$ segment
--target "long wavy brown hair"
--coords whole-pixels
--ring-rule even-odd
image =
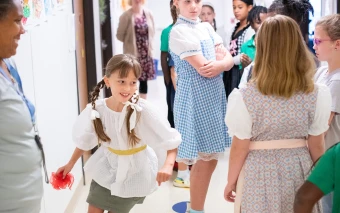
[[[120,78],[126,78],[131,70],[137,79],[141,76],[141,67],[139,63],[135,57],[131,55],[127,54],[119,54],[112,57],[108,63],[105,69],[105,76],[109,78],[114,72],[119,72]],[[130,132],[130,118],[133,112],[133,108],[129,107],[128,106],[126,118],[127,132],[129,140],[129,146],[132,147],[139,143],[140,139],[137,136],[134,129]],[[104,142],[110,142],[111,140],[105,132],[103,126],[102,122],[100,118],[96,118],[93,122],[96,134],[97,134],[99,141]],[[104,88],[105,84],[104,80],[101,80],[94,88],[90,95],[91,95],[91,104],[93,109],[97,108],[96,107],[96,101],[99,97],[100,90]],[[138,95],[133,103],[137,103],[139,98]],[[137,112],[137,121],[140,116],[140,112]],[[132,98],[129,100],[132,102]]]
[[[292,18],[281,15],[275,15],[277,16],[267,18],[260,28],[256,40],[256,54],[255,63],[253,71],[254,73],[252,81],[256,82],[256,84],[260,92],[265,95],[272,95],[282,97],[289,98],[298,92],[309,93],[314,91],[314,83],[313,78],[316,69],[312,54],[308,49],[304,41],[298,25]]]

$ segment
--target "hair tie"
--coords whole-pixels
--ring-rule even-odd
[[[122,111],[122,113],[119,120],[119,131],[121,131],[124,121],[124,120],[126,116],[127,107],[130,106],[133,111],[129,120],[130,125],[129,130],[130,133],[135,128],[137,119],[137,111],[142,111],[142,107],[141,107],[135,103],[131,103],[130,101],[126,102],[123,104],[125,105]]]
[[[100,118],[100,116],[99,112],[94,109],[92,109],[91,112],[91,120],[97,120],[95,119]]]

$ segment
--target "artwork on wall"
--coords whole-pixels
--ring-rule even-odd
[[[45,12],[46,16],[48,16],[52,15],[54,7],[54,3],[53,5],[52,0],[44,0]]]
[[[23,13],[24,17],[22,21],[25,27],[28,28],[33,27],[37,25],[42,22],[47,20],[49,16],[52,16],[57,8],[64,4],[65,0],[21,0],[21,1],[23,8]]]
[[[38,22],[44,19],[45,19],[45,10],[44,1],[42,0],[33,0],[33,18]]]
[[[23,0],[21,1],[23,8],[23,14],[24,16],[22,21],[25,27],[27,27],[34,26],[38,24],[42,21],[46,20],[46,17],[44,0]]]
[[[28,20],[30,19],[32,12],[32,0],[22,0],[23,12],[23,17],[24,15],[22,22],[23,20],[23,24],[26,25]]]

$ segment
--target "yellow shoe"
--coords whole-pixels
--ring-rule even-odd
[[[184,180],[181,178],[177,177],[173,182],[173,184],[175,187],[184,188],[190,188],[190,180],[188,179]]]

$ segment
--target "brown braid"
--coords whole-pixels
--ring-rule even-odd
[[[173,5],[173,0],[171,0],[170,3],[170,10],[173,21],[173,25],[177,22],[178,14],[178,12],[176,6]]]
[[[107,136],[107,135],[104,130],[102,122],[100,118],[96,118],[93,122],[96,134],[97,134],[99,140],[104,142],[108,142],[112,140]],[[95,103],[99,96],[100,91],[105,85],[104,79],[96,85],[90,95],[91,97],[91,101],[92,109],[95,110],[96,105]]]
[[[129,140],[129,146],[132,147],[136,146],[140,141],[140,140],[136,134],[135,129],[132,129],[130,134],[130,118],[134,110],[129,106],[127,110],[126,120],[127,128],[127,132]],[[132,103],[137,104],[139,99],[139,97],[138,95],[136,99],[133,103],[132,98],[130,100]],[[137,111],[137,116],[136,125],[140,117],[141,113]]]

